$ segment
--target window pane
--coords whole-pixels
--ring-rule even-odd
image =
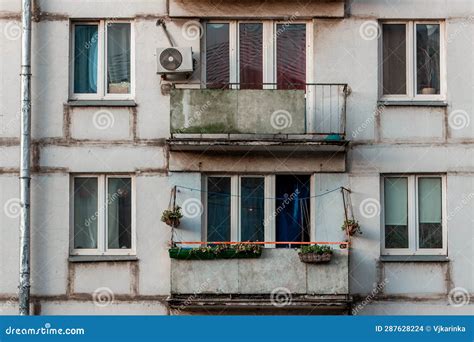
[[[74,25],[74,93],[97,93],[97,76],[98,54],[98,25]]]
[[[74,178],[74,249],[93,249],[97,248],[98,206],[98,182],[97,178]]]
[[[230,177],[208,177],[208,193],[207,204],[208,208],[207,217],[207,241],[213,242],[230,241],[231,205],[231,181]]]
[[[259,23],[245,23],[239,25],[239,41],[240,47],[239,51],[240,65],[240,89],[261,89],[263,80],[263,25]]]
[[[436,24],[416,24],[416,33],[417,49],[416,53],[417,57],[417,94],[440,94],[440,26]]]
[[[107,25],[107,77],[108,81],[107,88],[108,93],[126,94],[130,92],[131,77],[130,74],[130,58],[131,54],[130,49],[131,29],[129,23],[115,23]]]
[[[384,178],[384,202],[385,224],[385,248],[409,248],[408,233],[408,178]]]
[[[277,80],[279,89],[305,89],[306,77],[306,26],[303,24],[278,24],[276,33],[277,41]]]
[[[229,52],[230,45],[229,44],[229,24],[207,24],[206,35],[206,64],[207,86],[209,88],[218,88],[227,87],[230,80],[229,65],[230,61]]]
[[[108,229],[108,249],[130,249],[131,247],[132,228],[131,209],[132,199],[131,178],[109,178],[108,181],[107,207]]]
[[[442,185],[441,178],[419,178],[418,182],[419,232],[419,248],[442,248]]]
[[[406,85],[406,25],[402,24],[383,24],[383,94],[407,94]]]
[[[264,178],[260,177],[243,177],[241,180],[241,241],[264,241],[264,196],[265,192],[264,185]]]

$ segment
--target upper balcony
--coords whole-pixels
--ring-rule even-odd
[[[241,84],[231,84],[219,89],[172,89],[171,94],[171,129],[170,149],[180,151],[247,151],[251,149],[255,151],[317,151],[344,152],[347,144],[345,136],[346,99],[349,93],[349,87],[345,84],[305,84],[279,89],[273,84],[264,84],[262,89],[253,89]]]

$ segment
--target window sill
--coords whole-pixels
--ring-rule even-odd
[[[398,106],[419,107],[447,107],[448,105],[449,104],[445,101],[441,100],[430,100],[432,101],[424,100],[408,100],[404,101],[396,100],[383,100],[383,99],[378,101],[378,105],[381,106]]]
[[[69,100],[67,103],[68,106],[75,107],[136,107],[137,105],[135,101],[133,100]]]
[[[437,255],[401,255],[382,255],[384,256],[380,256],[379,260],[382,262],[449,262],[450,260],[447,256]]]
[[[117,255],[119,256],[105,255],[90,256],[82,255],[77,255],[73,256],[70,256],[68,260],[69,260],[70,263],[78,263],[101,262],[119,262],[138,261],[138,257],[136,256],[124,255],[123,256]]]

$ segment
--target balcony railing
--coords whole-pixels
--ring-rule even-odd
[[[249,89],[253,86],[238,84],[229,84],[219,89],[172,89],[171,94],[171,133],[173,138],[184,135],[196,134],[207,135],[269,135],[274,136],[297,135],[309,135],[323,139],[330,138],[336,140],[344,140],[345,129],[346,99],[350,88],[345,84],[301,84],[289,86],[285,84],[285,89],[277,89],[277,84],[266,84],[260,85],[260,89]]]

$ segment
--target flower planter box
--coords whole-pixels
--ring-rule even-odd
[[[301,261],[305,263],[326,263],[330,262],[332,257],[332,253],[326,253],[322,254],[314,253],[298,253],[300,260]]]
[[[260,249],[254,252],[252,251],[238,251],[234,249],[230,249],[221,251],[202,251],[198,249],[186,248],[176,248],[178,247],[169,249],[169,254],[170,258],[184,260],[203,260],[226,259],[237,259],[258,258],[262,255],[262,250]]]

